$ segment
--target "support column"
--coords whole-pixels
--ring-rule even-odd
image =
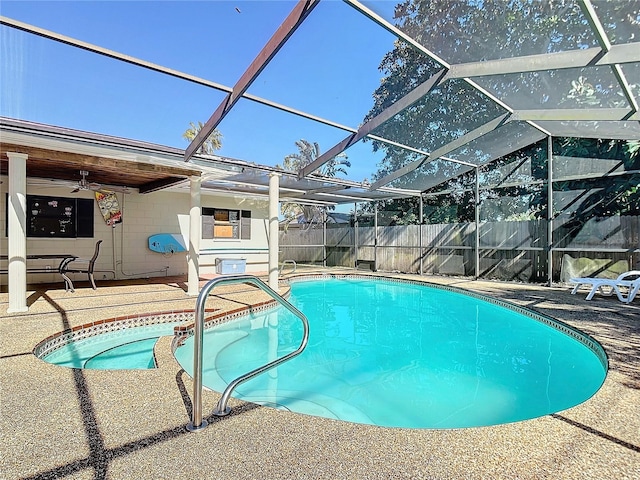
[[[354,203],[354,238],[353,251],[354,259],[353,257],[354,262],[353,264],[354,268],[358,269],[358,227],[359,225],[357,213],[357,203]]]
[[[374,201],[374,266],[373,270],[376,271],[378,270],[378,203]]]
[[[269,286],[275,291],[278,292],[278,266],[279,240],[278,236],[279,232],[279,224],[278,220],[279,208],[279,183],[280,173],[272,172],[269,175],[269,229],[268,279]]]
[[[419,256],[420,260],[419,265],[419,274],[423,276],[423,259],[424,255],[423,248],[423,220],[424,222],[423,215],[423,195],[424,194],[420,193],[419,202]]]
[[[26,301],[26,179],[26,161],[29,155],[21,153],[7,152],[8,160],[8,173],[9,193],[7,210],[8,232],[8,282],[9,302],[7,313],[16,313],[29,311]]]
[[[553,139],[550,135],[548,138],[547,151],[547,167],[548,171],[547,188],[548,188],[547,195],[547,280],[548,286],[551,286],[553,281],[553,237],[554,221],[553,188]]]
[[[191,296],[197,296],[199,293],[199,258],[201,231],[201,178],[193,175],[190,179],[190,206],[189,239],[188,272],[188,289],[187,294]]]
[[[328,213],[326,205],[324,208],[323,223],[323,248],[322,252],[323,258],[323,267],[325,267],[326,269],[327,263],[327,227]]]
[[[479,183],[479,167],[475,167],[475,193],[474,191],[475,198],[475,241],[474,239],[475,247],[474,245],[475,253],[475,277],[477,280],[480,276],[480,208]]]

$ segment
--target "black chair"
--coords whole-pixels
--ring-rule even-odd
[[[94,254],[91,259],[85,259],[77,258],[70,261],[62,267],[61,273],[65,281],[65,290],[75,291],[71,279],[66,276],[66,273],[87,273],[88,277],[93,289],[97,289],[94,278],[94,269],[95,263],[98,257],[102,240],[98,240],[96,243]],[[80,264],[86,264],[86,267],[82,268]]]

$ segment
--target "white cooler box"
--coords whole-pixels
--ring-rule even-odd
[[[216,258],[216,274],[244,274],[246,266],[246,259],[224,259]]]

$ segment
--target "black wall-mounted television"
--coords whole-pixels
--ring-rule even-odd
[[[94,234],[94,200],[90,199],[45,196],[39,195],[27,195],[26,228],[26,237],[53,238],[92,238]],[[7,213],[7,220],[5,232],[8,236],[8,209],[9,201],[8,193],[6,199]]]

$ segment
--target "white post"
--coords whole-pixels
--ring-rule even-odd
[[[325,205],[324,209],[323,222],[323,248],[322,252],[323,262],[323,267],[325,267],[326,269],[327,263],[327,227],[326,229],[328,217],[327,207]]]
[[[189,244],[188,267],[188,289],[187,294],[191,296],[197,296],[199,292],[199,256],[201,232],[201,178],[193,175],[190,179],[190,211]]]
[[[278,263],[279,241],[278,237],[279,227],[278,217],[279,209],[279,179],[281,174],[273,172],[269,174],[269,238],[268,271],[268,284],[274,291],[278,292]]]
[[[550,288],[553,283],[553,240],[554,218],[553,183],[553,139],[550,135],[547,139],[547,167],[548,171],[547,192],[547,260],[547,283]]]
[[[8,280],[9,302],[7,313],[16,313],[29,311],[26,302],[26,162],[28,155],[23,153],[7,152],[9,161],[8,172],[9,176],[8,219]]]
[[[419,256],[420,260],[419,265],[419,274],[423,276],[423,259],[424,255],[423,248],[423,221],[424,223],[423,214],[423,195],[421,191],[419,199]]]
[[[354,241],[353,248],[353,262],[352,267],[356,269],[358,268],[358,225],[359,227],[357,212],[357,202],[354,202],[354,234],[353,241]]]
[[[474,208],[475,218],[475,235],[474,239],[475,261],[475,279],[479,279],[480,275],[480,204],[479,187],[480,183],[479,174],[479,168],[478,165],[475,169],[475,179],[474,200],[475,210]]]
[[[376,271],[378,270],[378,202],[374,202],[374,265],[373,270]]]

